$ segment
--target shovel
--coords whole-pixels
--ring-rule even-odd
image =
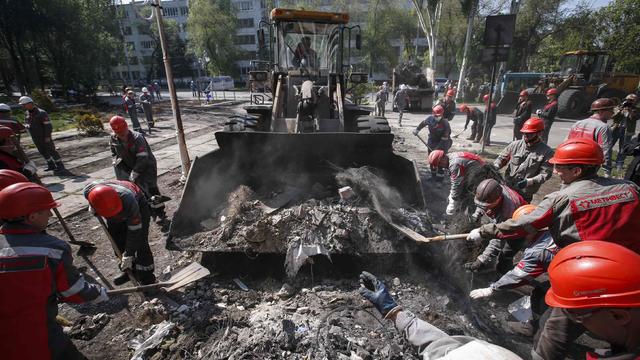
[[[144,291],[152,289],[161,288],[169,292],[194,282],[209,275],[210,274],[209,270],[196,262],[190,263],[190,265],[174,274],[169,280],[162,282],[146,285],[110,290],[106,293],[110,295],[123,294]]]
[[[425,140],[418,134],[416,135],[415,135],[428,149],[429,151],[433,151],[429,146]]]

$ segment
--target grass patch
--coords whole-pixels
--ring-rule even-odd
[[[57,132],[76,128],[75,116],[87,111],[86,109],[74,109],[70,110],[61,110],[48,114],[53,127],[53,132]],[[19,121],[25,125],[24,115],[24,111],[14,111],[13,116]]]

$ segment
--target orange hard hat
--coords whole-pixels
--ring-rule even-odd
[[[640,307],[640,271],[640,255],[625,247],[615,243],[604,241],[581,241],[569,245],[563,249],[555,256],[548,269],[551,286],[545,297],[546,303],[552,307],[565,308],[586,308],[615,307],[619,308]]]
[[[446,155],[443,150],[435,150],[431,152],[430,152],[428,156],[428,162],[431,167],[439,167],[439,165],[443,159],[444,157],[445,159]]]
[[[9,127],[4,126],[0,126],[0,139],[5,139],[10,138],[10,137],[15,135],[14,131]]]
[[[466,112],[470,111],[470,109],[468,105],[464,104],[462,104],[461,106],[460,104],[459,110],[462,112]]]
[[[0,190],[1,190],[11,185],[18,183],[25,182],[29,182],[26,176],[21,173],[14,170],[6,169],[0,169]]]
[[[120,133],[124,132],[128,130],[128,126],[126,121],[124,117],[117,115],[111,118],[109,123],[111,128],[114,132],[115,133]]]
[[[58,207],[58,203],[55,202],[50,192],[44,187],[40,185],[28,182],[20,182],[9,186],[0,191],[0,219],[8,220],[23,217],[38,211],[51,209]]]
[[[122,211],[123,205],[118,193],[115,189],[107,185],[98,185],[90,190],[87,196],[89,204],[95,211],[99,215],[106,218],[113,217]]]
[[[574,138],[565,141],[557,147],[554,156],[548,161],[552,164],[557,164],[561,165],[570,164],[601,165],[604,161],[604,157],[603,152],[599,144],[592,140],[587,138]]]
[[[536,205],[531,204],[527,204],[519,207],[513,212],[512,216],[512,220],[517,220],[522,217],[522,216],[527,215],[534,211],[536,209]]]
[[[489,94],[485,94],[483,97],[483,100],[485,103],[489,101],[489,96],[490,98]]]
[[[547,89],[546,96],[552,95],[557,96],[558,92],[559,91],[555,88],[552,88],[548,90]]]
[[[528,91],[526,90],[522,90],[519,94],[520,97],[528,97],[529,95]]]
[[[444,108],[440,105],[436,105],[432,110],[432,114],[437,117],[443,116],[444,112]]]
[[[590,111],[595,111],[608,109],[612,109],[615,107],[615,103],[612,99],[608,98],[600,98],[592,102],[590,109]]]
[[[535,133],[543,131],[545,126],[544,127],[544,122],[541,118],[533,117],[524,122],[524,123],[520,131],[522,133]]]
[[[456,91],[452,89],[450,89],[446,92],[446,96],[453,97],[456,95]]]

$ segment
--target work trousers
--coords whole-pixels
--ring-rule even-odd
[[[135,254],[126,254],[130,256],[132,255],[135,257],[134,264],[134,271],[154,271],[154,262],[153,255],[150,248],[148,240],[150,219],[150,210],[145,200],[138,201],[142,220],[142,237],[144,240],[137,250]],[[108,230],[114,241],[119,251],[124,255],[127,239],[127,221],[118,222],[114,222],[107,219],[107,224]]]
[[[626,158],[626,154],[623,150],[624,146],[631,141],[632,134],[626,134],[626,127],[622,126],[617,127],[611,131],[612,135],[611,145],[612,149],[615,145],[617,141],[618,145],[618,153],[616,159],[616,167],[622,167]],[[612,168],[612,155],[611,159],[608,159],[606,166],[610,169]]]
[[[485,264],[490,262],[497,258],[497,264],[496,269],[500,274],[504,274],[513,269],[513,260],[516,254],[521,250],[525,243],[525,238],[509,240],[494,239],[490,240],[483,253],[478,256],[478,260]]]
[[[152,108],[151,104],[145,103],[143,103],[143,108],[146,119],[146,121],[149,127],[153,127],[154,125],[154,121],[153,117]]]
[[[32,139],[38,151],[45,159],[49,163],[51,162],[60,163],[62,162],[61,157],[57,150],[56,151],[55,145],[52,138],[49,142],[44,142],[44,138],[34,137],[32,135]]]
[[[130,117],[134,131],[140,132],[142,131],[141,126],[138,119],[137,113],[137,109],[134,107],[135,108],[130,108],[128,111],[128,113]]]
[[[543,142],[546,143],[548,142],[548,139],[553,122],[553,120],[544,119],[544,127],[545,127],[541,137]]]
[[[524,123],[523,121],[514,119],[513,124],[514,122],[513,135],[513,139],[515,140],[519,140],[522,138],[522,134],[520,131]]]

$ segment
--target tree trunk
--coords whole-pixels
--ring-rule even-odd
[[[472,31],[473,27],[473,21],[475,16],[476,4],[476,0],[473,0],[473,3],[469,12],[468,19],[467,29],[464,48],[462,65],[461,66],[458,84],[458,91],[456,95],[458,100],[463,99],[465,87],[462,86],[465,78],[465,74],[467,65],[468,57],[468,52],[471,40]]]

